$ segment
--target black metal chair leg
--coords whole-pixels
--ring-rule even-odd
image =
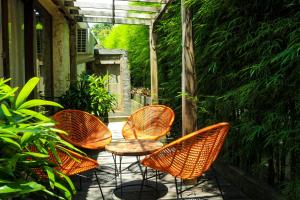
[[[158,190],[158,176],[157,178],[158,174],[158,172],[159,171],[155,170],[155,176],[156,186],[156,190]]]
[[[119,163],[120,161],[119,166],[119,170],[120,174],[119,172],[120,179],[120,183],[121,195],[121,200],[123,197],[123,193],[122,178],[122,156],[119,156]]]
[[[105,198],[101,187],[100,182],[97,175],[96,170],[94,173],[96,177],[97,182],[102,196],[103,200],[105,200]]]
[[[143,171],[142,167],[140,163],[140,156],[136,156],[137,160],[137,164],[140,170],[142,175],[143,175]]]
[[[179,198],[179,192],[178,188],[177,181],[176,177],[174,177],[175,181],[176,192],[176,196],[178,200]]]
[[[184,180],[180,179],[180,198],[183,199],[182,192],[183,194],[183,187],[182,189],[183,185],[183,181]]]
[[[79,191],[83,190],[82,189],[82,179],[80,175],[79,177]]]
[[[144,188],[144,183],[146,179],[147,169],[147,167],[146,167],[143,173],[143,178],[140,189],[139,194],[139,198],[140,200],[142,196],[143,186]]]
[[[114,161],[115,175],[115,184],[117,188],[118,181],[117,180],[118,172],[117,163],[116,158],[117,160],[116,155],[112,154],[113,159]]]
[[[222,199],[224,200],[224,195],[221,188],[220,183],[217,177],[215,168],[213,167],[212,166],[214,176],[216,180],[216,183],[221,195]]]

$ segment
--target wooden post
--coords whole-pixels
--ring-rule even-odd
[[[196,130],[197,128],[197,109],[195,100],[196,94],[196,75],[194,53],[193,45],[192,22],[192,13],[190,9],[185,7],[185,0],[181,0],[181,5],[182,27],[182,95],[183,93],[182,100],[182,134],[185,135]]]
[[[197,108],[195,99],[196,95],[196,74],[195,63],[193,42],[192,23],[192,13],[190,9],[185,7],[185,0],[181,0],[181,6],[182,28],[182,95],[183,93],[182,100],[182,135],[185,135],[194,131],[197,130]],[[185,184],[196,184],[198,179],[191,179],[193,180],[184,181]]]
[[[156,44],[156,33],[154,30],[153,23],[151,23],[151,24],[149,27],[149,36],[150,50],[150,54],[151,80],[151,103],[154,104],[158,104],[158,82],[157,63]]]
[[[71,21],[70,20],[69,25],[70,33],[69,31],[70,37],[69,36],[70,43],[70,79],[71,83],[74,83],[77,79],[77,24],[75,21]]]

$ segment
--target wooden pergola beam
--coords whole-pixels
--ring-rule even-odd
[[[148,3],[146,2],[151,3],[166,3],[167,0],[116,0],[117,3],[117,1],[121,1],[125,2],[123,1],[134,2],[144,2]]]
[[[120,1],[121,2],[127,2],[125,1],[130,2],[138,2],[153,3],[165,3],[168,1],[166,0],[115,0],[116,2]],[[76,0],[65,0],[65,2],[73,2]]]
[[[87,17],[93,17],[91,16],[98,17],[113,17],[113,14],[111,10],[94,10],[89,9],[85,10],[77,10],[79,15],[84,15]],[[126,18],[130,18],[147,19],[153,19],[155,16],[155,14],[139,13],[131,13],[127,11],[119,12],[121,11],[116,11],[114,17],[117,18],[122,18],[120,17]],[[70,10],[71,13],[75,13],[74,11]]]
[[[78,21],[76,22],[98,23],[112,23],[113,21],[113,18],[103,17],[82,17],[78,16],[74,18]],[[127,18],[114,18],[115,21],[114,22],[116,24],[128,24],[145,25],[150,25],[151,21],[146,19],[137,19],[131,18],[133,19]]]
[[[138,6],[120,5],[116,4],[115,6],[115,10],[120,10],[135,11],[150,12],[154,13],[158,13],[161,9],[161,7],[143,6]],[[74,2],[74,7],[68,7],[71,9],[76,9],[75,7],[85,8],[100,9],[106,9],[111,10],[113,9],[113,5],[111,4],[106,4],[91,2]]]

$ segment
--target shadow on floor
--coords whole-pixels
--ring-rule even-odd
[[[113,195],[119,199],[128,200],[140,200],[138,199],[147,200],[156,200],[164,196],[168,193],[168,188],[163,184],[158,182],[156,186],[156,182],[152,181],[145,181],[145,184],[141,193],[140,194],[141,184],[142,180],[135,180],[137,181],[133,181],[127,182],[118,187],[113,193]]]

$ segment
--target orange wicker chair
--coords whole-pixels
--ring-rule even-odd
[[[76,146],[88,149],[104,149],[105,145],[110,143],[112,139],[112,135],[110,131],[105,124],[96,117],[86,112],[78,110],[64,110],[57,113],[52,118],[57,121],[56,128],[66,131],[68,135],[61,134],[61,137],[72,144]]]
[[[141,162],[146,168],[143,178],[142,189],[144,183],[145,177],[146,172],[148,167],[158,171],[171,174],[175,178],[177,197],[183,192],[178,190],[176,178],[187,179],[192,179],[196,178],[200,176],[210,168],[212,164],[216,159],[219,153],[224,142],[226,136],[229,130],[229,123],[222,122],[199,130],[195,132],[189,134],[165,146],[159,150],[145,157]],[[222,197],[223,195],[220,189]],[[218,180],[217,182],[219,187]]]
[[[65,151],[61,150],[58,148],[56,148],[57,153],[59,158],[60,158],[61,163],[59,163],[51,152],[50,151],[48,160],[56,165],[55,169],[60,172],[66,175],[67,176],[77,175],[83,172],[85,172],[94,169],[98,169],[99,165],[96,160],[94,160],[90,158],[79,154],[73,151],[69,150],[66,149]],[[41,171],[40,169],[36,169],[35,172],[38,175],[43,178],[47,178],[46,174]],[[99,188],[103,199],[104,199],[104,196],[101,187],[100,182],[96,173],[96,171],[94,171]],[[81,187],[81,175],[80,177],[80,189]]]
[[[128,139],[141,139],[156,140],[165,135],[170,131],[172,124],[174,120],[174,113],[172,109],[166,106],[160,105],[152,105],[150,106],[146,106],[140,109],[135,112],[129,117],[122,130],[123,137],[127,140]]]

